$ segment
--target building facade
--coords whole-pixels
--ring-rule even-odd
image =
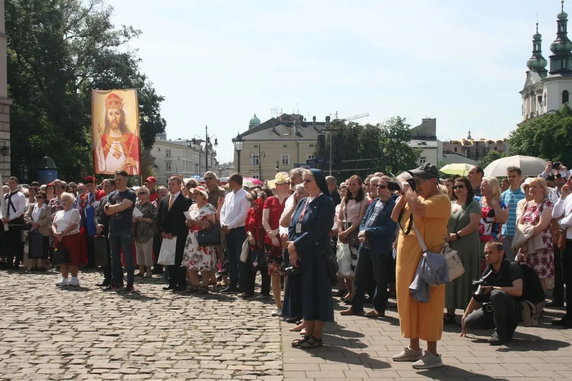
[[[536,26],[536,32],[533,36],[533,45],[532,56],[527,62],[528,69],[524,86],[520,93],[522,97],[522,121],[550,112],[558,111],[565,104],[569,104],[572,91],[572,43],[567,35],[567,28],[568,14],[563,10],[563,2],[561,11],[557,16],[557,37],[549,47],[552,53],[549,57],[549,70],[546,69],[547,61],[542,55],[542,37],[538,30],[538,22]]]
[[[205,149],[205,142],[185,139],[169,140],[168,141],[165,134],[159,134],[151,150],[151,155],[154,160],[154,167],[153,174],[157,179],[159,184],[166,184],[169,177],[176,174],[187,178],[195,176],[202,176],[207,169],[206,155],[208,154],[208,169],[218,172],[218,163],[216,159],[216,151],[213,146],[209,145],[208,153]]]
[[[457,154],[476,162],[482,159],[485,155],[491,151],[496,151],[500,153],[504,153],[508,151],[508,145],[506,140],[495,140],[480,138],[482,139],[473,139],[469,130],[468,137],[458,140],[453,140],[443,143],[443,154]]]
[[[410,142],[408,143],[410,147],[420,150],[419,164],[430,163],[437,165],[441,161],[443,154],[443,143],[437,139],[436,132],[436,118],[423,118],[421,124],[415,127],[410,130],[411,136]]]
[[[316,116],[311,123],[307,121],[300,114],[283,114],[278,117],[274,117],[262,123],[255,115],[250,121],[248,130],[239,134],[232,143],[241,142],[243,149],[234,151],[234,169],[246,177],[252,177],[267,180],[272,179],[278,171],[287,171],[296,166],[305,165],[307,160],[315,159],[318,135],[325,134],[326,122],[316,122]]]

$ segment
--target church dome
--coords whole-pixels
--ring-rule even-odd
[[[567,13],[563,11],[557,15],[557,19],[560,20],[567,20],[568,15],[567,14]]]
[[[258,118],[255,113],[254,116],[250,119],[249,124],[249,128],[253,128],[261,124],[261,122],[259,118]]]
[[[546,68],[547,62],[547,60],[543,57],[532,56],[527,62],[527,67],[533,71],[538,71]]]

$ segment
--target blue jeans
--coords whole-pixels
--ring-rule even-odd
[[[226,248],[228,259],[230,278],[230,283],[229,287],[232,289],[236,289],[238,287],[240,267],[241,269],[243,267],[238,265],[240,265],[240,260],[239,260],[242,248],[242,245],[246,239],[246,233],[244,227],[239,227],[230,230],[226,237]]]
[[[127,284],[133,285],[134,281],[134,265],[132,253],[132,246],[133,236],[131,230],[112,233],[110,232],[108,237],[112,263],[112,285],[121,286],[122,282],[121,248],[122,249],[126,265],[127,273]]]

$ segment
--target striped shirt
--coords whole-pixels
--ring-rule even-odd
[[[501,232],[503,236],[514,236],[517,220],[516,222],[517,202],[525,198],[525,195],[519,187],[514,192],[510,188],[501,194],[501,199],[508,208],[508,219],[506,223],[502,225],[502,230]]]

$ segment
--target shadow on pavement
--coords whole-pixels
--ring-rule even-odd
[[[448,380],[452,379],[467,380],[471,380],[475,379],[482,380],[503,381],[507,378],[498,378],[492,377],[474,372],[469,371],[453,366],[449,365],[445,365],[444,367],[426,370],[418,371],[418,374],[427,377],[431,379],[440,380]]]
[[[333,362],[340,362],[346,364],[360,365],[368,369],[387,369],[391,367],[389,363],[372,358],[366,353],[356,353],[342,347],[334,345],[330,346],[331,341],[329,337],[324,337],[325,347],[313,349],[311,353],[312,357],[316,357]]]
[[[568,342],[550,339],[546,339],[533,335],[522,333],[516,331],[512,340],[505,345],[496,347],[498,352],[528,352],[533,351],[538,352],[555,351],[572,345]],[[472,337],[471,340],[473,343],[477,343],[488,346],[488,336],[486,337]],[[482,331],[478,333],[485,332]],[[490,348],[495,348],[494,346]]]

